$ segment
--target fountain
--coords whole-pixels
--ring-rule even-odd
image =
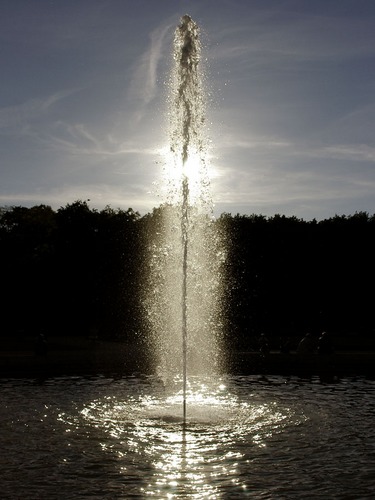
[[[375,410],[375,383],[371,377],[344,378],[333,383],[320,383],[319,377],[299,379],[295,376],[218,375],[222,358],[221,269],[224,257],[223,242],[213,221],[207,170],[207,142],[205,137],[204,106],[198,28],[189,16],[183,16],[175,37],[175,66],[171,80],[169,158],[165,165],[168,189],[166,203],[154,211],[150,226],[148,267],[145,276],[145,320],[152,332],[150,344],[158,374],[135,373],[120,377],[102,375],[53,377],[42,381],[24,377],[0,379],[0,448],[2,452],[0,475],[2,498],[153,498],[158,499],[241,498],[373,498],[375,492],[373,421]],[[181,400],[183,407],[183,427],[181,432]]]
[[[147,295],[145,299],[146,311],[151,327],[152,350],[155,354],[158,374],[165,380],[179,374],[182,379],[183,422],[186,420],[186,403],[188,383],[187,374],[212,374],[218,371],[222,354],[220,342],[223,325],[220,319],[221,282],[220,271],[224,258],[223,241],[215,227],[208,170],[208,139],[206,134],[204,76],[201,66],[201,50],[198,25],[186,14],[175,31],[174,42],[174,65],[170,80],[169,103],[169,146],[164,166],[166,192],[166,204],[160,208],[158,231],[150,239],[151,253]]]

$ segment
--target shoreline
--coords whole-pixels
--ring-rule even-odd
[[[0,378],[24,378],[70,376],[87,376],[99,374],[121,376],[127,376],[135,373],[150,374],[154,372],[148,359],[137,347],[116,343],[100,343],[89,348],[76,350],[52,350],[44,355],[36,355],[31,351],[0,351]],[[225,372],[235,375],[286,375],[309,376],[315,375],[336,377],[351,376],[375,376],[375,351],[343,351],[328,355],[311,354],[306,356],[302,356],[295,353],[284,354],[274,350],[265,355],[250,351],[238,351],[228,353]]]
[[[305,355],[300,355],[295,352],[289,354],[285,354],[275,351],[263,356],[260,353],[246,352],[236,352],[229,362],[231,373],[255,374],[311,376],[315,375],[331,377],[356,376],[362,376],[375,377],[375,351],[341,351],[328,355],[320,355],[316,353]]]

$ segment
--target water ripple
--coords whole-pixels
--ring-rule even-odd
[[[372,498],[375,485],[375,444],[373,434],[373,416],[375,412],[374,383],[365,379],[345,379],[335,384],[320,385],[317,380],[305,381],[275,377],[261,381],[254,377],[225,377],[220,380],[191,379],[188,394],[188,420],[184,427],[181,417],[181,393],[179,381],[166,388],[156,377],[130,378],[119,380],[98,377],[89,379],[79,378],[57,378],[38,384],[29,380],[0,380],[2,404],[0,411],[0,445],[3,452],[0,461],[0,478],[2,486],[2,498],[128,498],[246,498]]]

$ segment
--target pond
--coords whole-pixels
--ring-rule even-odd
[[[0,479],[2,499],[70,498],[114,499],[129,498],[276,498],[280,499],[321,498],[374,498],[375,484],[375,441],[373,427],[375,411],[375,381],[364,378],[346,378],[323,384],[318,377],[303,379],[295,377],[224,376],[216,379],[194,378],[189,380],[186,426],[181,421],[181,380],[175,379],[166,384],[156,377],[137,375],[116,379],[102,376],[88,377],[57,377],[44,380],[24,379],[0,379],[1,404],[0,411],[0,442],[1,456]]]

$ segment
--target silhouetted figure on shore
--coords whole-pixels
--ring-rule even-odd
[[[306,334],[299,343],[297,349],[297,354],[302,355],[308,355],[313,353],[315,348],[315,343],[313,337],[310,333],[306,333]]]
[[[264,333],[263,332],[260,336],[259,341],[259,351],[263,356],[269,353],[270,349],[268,340]]]
[[[322,332],[318,340],[318,354],[325,355],[333,354],[333,348],[332,341],[329,334],[326,332]]]

